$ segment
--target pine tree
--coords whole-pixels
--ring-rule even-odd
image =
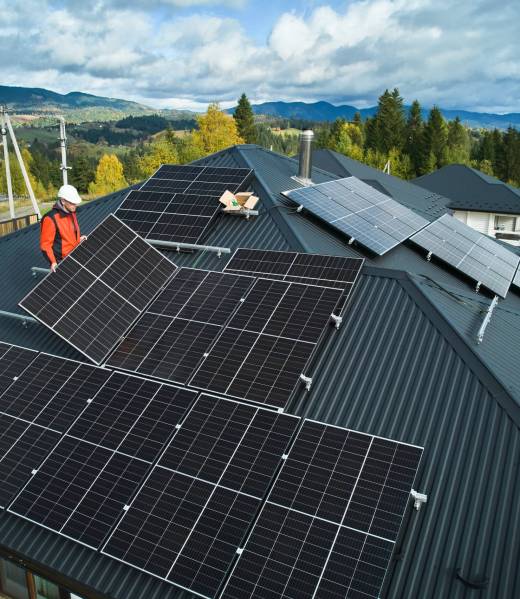
[[[387,90],[379,97],[377,113],[374,118],[374,123],[373,142],[376,150],[387,155],[392,148],[402,149],[404,141],[405,127],[406,124],[403,98],[399,95],[399,91],[396,87],[391,93]]]
[[[72,159],[70,163],[71,169],[69,172],[69,182],[76,187],[80,194],[84,194],[88,193],[89,184],[95,179],[96,169],[96,164],[95,159],[87,156],[86,154],[82,153]]]
[[[192,140],[196,150],[205,155],[217,152],[233,145],[240,144],[244,142],[243,138],[239,135],[235,119],[221,111],[217,102],[209,105],[206,113],[202,115],[197,116],[198,129],[192,134]]]
[[[99,161],[96,171],[95,180],[88,185],[88,193],[95,196],[104,195],[114,192],[128,185],[123,173],[123,166],[115,154],[104,154]]]
[[[424,126],[422,118],[420,103],[415,99],[410,108],[405,130],[405,134],[404,151],[410,158],[413,175],[417,176],[421,171],[422,160],[424,155],[423,149],[421,146],[423,142],[423,130]]]
[[[424,129],[423,140],[423,151],[422,174],[428,173],[447,164],[447,150],[448,128],[444,119],[438,107],[434,106],[430,112],[428,120]]]
[[[461,122],[458,116],[453,121],[448,122],[447,151],[447,162],[451,164],[453,163],[462,164],[469,164],[470,160],[470,156],[471,144],[468,132]]]
[[[239,100],[233,116],[235,120],[239,136],[247,143],[256,143],[257,138],[253,112],[251,105],[245,93],[243,93]]]
[[[503,148],[502,152],[503,160],[503,180],[509,183],[520,185],[520,133],[514,128],[510,126],[504,134],[503,137]]]

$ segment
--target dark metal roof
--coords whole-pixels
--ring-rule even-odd
[[[520,408],[511,389],[518,385],[516,357],[520,348],[520,297],[510,293],[494,314],[482,345],[477,347],[474,340],[479,323],[478,303],[485,307],[490,299],[472,293],[468,284],[439,265],[428,262],[417,252],[404,244],[384,257],[369,260],[355,289],[341,329],[331,333],[310,371],[314,379],[312,390],[297,397],[290,408],[293,413],[425,446],[416,488],[428,494],[428,502],[418,513],[411,510],[404,525],[396,558],[388,574],[384,598],[470,598],[477,594],[457,578],[456,569],[473,582],[488,577],[490,583],[477,595],[488,599],[520,597],[520,511],[517,498],[520,492]],[[4,512],[0,516],[0,552],[19,559],[86,596],[120,599],[170,599],[190,596],[169,585]],[[277,192],[297,185],[290,177],[296,172],[295,162],[253,146],[241,146],[208,159],[217,164],[226,161],[256,169],[255,189],[262,198],[261,216],[251,221],[226,216],[218,223],[208,243],[225,246],[267,247],[359,256],[358,250],[283,202]],[[16,301],[34,285],[29,269],[38,257],[36,246],[38,230],[33,227],[0,240],[0,264],[9,275],[0,298],[0,309],[16,309]],[[72,350],[41,326],[0,319],[0,339],[70,356]],[[122,194],[84,206],[79,216],[84,229],[91,228],[118,205]],[[169,254],[181,264],[221,269],[225,261],[209,253]],[[315,168],[312,179],[326,178],[326,173]]]
[[[497,179],[465,165],[459,164],[452,164],[444,167],[432,173],[413,180],[416,185],[435,193],[439,193],[449,198],[449,207],[453,209],[509,214],[520,214],[520,190]]]

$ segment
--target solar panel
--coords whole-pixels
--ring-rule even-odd
[[[254,172],[249,169],[233,169],[222,167],[214,167],[170,165],[163,165],[140,189],[131,191],[115,213],[119,218],[144,238],[163,241],[193,244],[198,244],[207,233],[222,207],[218,200],[224,191],[229,190],[235,193],[246,188]]]
[[[428,221],[396,201],[355,177],[348,177],[284,192],[283,195],[302,206],[337,230],[355,240],[377,254],[381,256],[427,225]]]
[[[301,599],[337,597],[379,597],[384,578],[407,504],[422,452],[421,448],[312,421],[306,419],[260,513],[221,595],[224,599],[294,597]]]
[[[501,297],[505,297],[513,280],[520,258],[515,254],[494,241],[463,223],[451,215],[445,214],[411,238],[413,242],[457,269]]]
[[[224,324],[246,293],[254,279],[237,275],[182,268],[172,279],[136,324],[123,339],[107,362],[110,366],[133,371],[182,384],[186,384],[206,352],[221,331]]]
[[[338,307],[340,311],[346,303],[363,265],[365,259],[279,251],[238,248],[224,268],[224,272],[233,272],[239,274],[245,274],[307,284],[339,288],[344,290],[344,295]]]
[[[215,597],[254,518],[299,422],[298,418],[203,394],[195,404],[156,466],[103,548],[103,553],[205,597]]]
[[[18,304],[94,362],[100,364],[125,332],[137,318],[141,311],[176,270],[176,266],[140,238],[116,217],[110,215],[89,235],[88,239],[75,249],[59,266],[57,272],[48,275]]]
[[[265,279],[258,279],[198,368],[189,384],[194,387],[280,408],[285,408],[300,382],[300,378],[321,338],[342,294],[341,290]]]

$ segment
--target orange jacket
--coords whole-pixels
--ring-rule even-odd
[[[75,213],[66,212],[58,201],[51,211],[46,214],[41,221],[40,248],[46,258],[51,264],[59,261],[66,257],[80,242],[80,233],[78,221]]]

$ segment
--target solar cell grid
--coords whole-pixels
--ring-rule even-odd
[[[87,408],[76,421],[68,432],[70,436],[150,462],[153,462],[174,431],[176,424],[180,421],[197,394],[189,390],[164,386],[158,383],[114,372]]]
[[[228,487],[233,490],[262,498],[265,493],[283,454],[284,454],[299,422],[298,418],[235,402],[206,395],[202,395],[196,402],[174,438],[159,461],[159,465],[213,483]]]
[[[474,280],[481,283],[493,292],[502,297],[506,296],[515,273],[519,260],[518,256],[501,245],[469,227],[451,215],[445,214],[412,237],[412,241],[454,267]]]
[[[92,398],[109,377],[109,371],[89,366],[70,360],[66,360],[45,354],[39,354],[10,387],[0,395],[0,412],[53,429],[62,434],[87,405],[87,400]]]
[[[254,516],[260,504],[258,499],[210,484],[160,467],[156,467],[103,548],[103,553],[178,585],[202,596],[214,597]]]
[[[109,450],[65,435],[11,505],[9,511],[95,549],[99,547],[103,540],[122,513],[122,509],[137,489],[149,469],[148,463]]]
[[[427,225],[428,221],[369,185],[354,177],[350,177],[284,192],[285,196],[298,203],[335,228],[360,242],[375,253],[382,255]]]
[[[249,292],[189,382],[191,386],[247,400],[283,408],[287,405],[312,354],[341,296],[341,290],[319,287],[314,287],[266,279],[258,279]]]
[[[60,438],[59,433],[34,425],[4,414],[0,414],[0,507],[6,507],[21,489],[30,476],[33,469],[37,468]]]
[[[137,371],[148,375],[178,383],[185,384],[194,372],[209,347],[221,332],[222,326],[247,292],[254,279],[237,275],[187,269],[180,269],[131,330],[126,335],[108,361],[111,366]]]
[[[13,382],[37,356],[39,354],[34,351],[19,347],[10,345],[6,350],[4,347],[4,353],[0,360],[0,393],[3,393]]]
[[[59,266],[57,272],[48,274],[20,303],[22,307],[53,330],[77,349],[96,363],[101,363],[116,343],[138,316],[140,312],[175,271],[177,267],[132,232],[129,228],[111,214],[89,236],[88,240],[79,245]]]

